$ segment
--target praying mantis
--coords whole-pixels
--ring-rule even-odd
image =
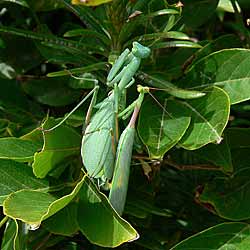
[[[113,88],[108,97],[94,107],[99,108],[90,120],[87,114],[86,122],[87,126],[85,130],[82,140],[81,154],[84,165],[90,177],[98,179],[100,185],[106,186],[112,178],[109,199],[115,210],[121,215],[123,211],[125,203],[128,183],[129,171],[133,145],[136,119],[143,99],[144,93],[148,91],[147,88],[138,87],[139,96],[138,99],[121,112],[119,114],[119,109],[123,109],[119,103],[124,103],[126,89],[134,83],[134,76],[140,65],[142,58],[148,57],[150,53],[150,49],[134,41],[133,47],[131,52],[127,49],[121,54],[111,69],[107,78],[107,85]],[[121,135],[120,140],[118,137],[118,117],[128,117],[133,111],[133,114],[128,126]],[[96,100],[96,91],[92,99],[88,114],[92,111],[93,106]],[[118,146],[116,151],[116,145],[119,140]]]
[[[55,126],[45,131],[51,131],[58,127],[78,108],[93,94],[91,102],[88,109],[85,121],[86,128],[82,139],[81,154],[83,164],[89,176],[94,179],[98,179],[98,185],[110,190],[109,195],[109,199],[111,204],[118,214],[122,215],[125,204],[128,185],[131,158],[135,132],[135,124],[143,99],[145,93],[150,92],[147,87],[138,86],[139,97],[129,106],[125,108],[126,89],[132,85],[135,81],[133,78],[139,68],[142,59],[148,57],[150,53],[150,49],[134,41],[132,50],[126,49],[118,58],[112,67],[107,78],[107,86],[114,88],[105,99],[96,105],[96,100],[99,87],[97,84],[89,93],[64,119]],[[119,138],[118,117],[126,118],[133,113],[129,123]],[[90,118],[93,108],[97,109],[96,113]]]

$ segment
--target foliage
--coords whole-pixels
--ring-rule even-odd
[[[204,248],[211,249],[249,249],[249,221],[250,216],[249,205],[250,188],[249,183],[249,154],[250,147],[249,118],[250,82],[248,61],[250,57],[249,21],[245,16],[250,7],[247,0],[176,1],[172,0],[112,0],[90,1],[50,0],[2,0],[0,6],[0,188],[2,242],[1,249],[10,250],[66,249],[64,250],[111,248],[125,249],[180,250]],[[152,49],[150,56],[143,60],[135,76],[136,84],[150,87],[143,102],[136,128],[125,211],[121,218],[110,203],[107,191],[88,175],[80,157],[82,132],[90,101],[89,99],[61,125],[50,131],[45,130],[57,125],[97,83],[100,87],[97,98],[100,103],[110,92],[106,79],[112,65],[125,48],[131,49],[134,40]],[[127,105],[133,102],[138,94],[133,84],[127,91]],[[128,125],[128,120],[119,121],[120,132]]]

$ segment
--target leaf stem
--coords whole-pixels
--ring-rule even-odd
[[[0,228],[6,223],[9,218],[10,217],[6,216],[0,221]]]

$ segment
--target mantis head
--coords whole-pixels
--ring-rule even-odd
[[[149,48],[144,46],[137,42],[133,42],[133,46],[132,51],[133,55],[140,58],[144,58],[148,57],[150,53],[150,49]]]
[[[150,92],[150,88],[146,86],[138,85],[137,86],[137,91],[140,93],[149,93]]]

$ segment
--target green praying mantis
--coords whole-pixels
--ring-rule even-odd
[[[89,176],[94,179],[98,179],[98,185],[110,189],[109,196],[110,203],[119,215],[123,214],[126,198],[132,153],[135,131],[135,124],[145,93],[150,92],[147,87],[138,86],[139,97],[125,109],[126,89],[135,82],[134,77],[140,65],[142,59],[150,56],[150,49],[134,41],[132,50],[126,49],[118,58],[112,67],[107,78],[107,86],[114,88],[105,99],[96,105],[97,95],[99,87],[97,84],[74,109],[60,122],[55,126],[45,131],[51,131],[58,127],[93,94],[91,102],[88,109],[85,121],[85,131],[82,139],[81,154],[83,164]],[[126,118],[132,115],[131,120],[119,138],[118,118]],[[94,107],[98,110],[90,117]]]
[[[125,203],[128,184],[130,164],[135,131],[135,123],[144,95],[149,89],[138,86],[139,98],[126,108],[122,107],[126,96],[126,88],[132,85],[135,81],[133,77],[139,68],[142,58],[148,57],[150,53],[150,49],[134,41],[133,47],[131,52],[127,49],[121,54],[111,69],[107,78],[107,85],[113,88],[108,97],[94,107],[99,108],[90,121],[88,115],[86,122],[87,126],[82,139],[82,143],[81,152],[83,163],[90,177],[98,179],[100,184],[106,186],[112,178],[110,188],[109,199],[111,204],[118,213],[122,214]],[[132,117],[128,125],[119,138],[118,123],[118,117],[127,117],[133,112]],[[96,100],[96,91],[92,99],[88,113],[92,112],[92,107]],[[119,147],[116,148],[117,142]]]

